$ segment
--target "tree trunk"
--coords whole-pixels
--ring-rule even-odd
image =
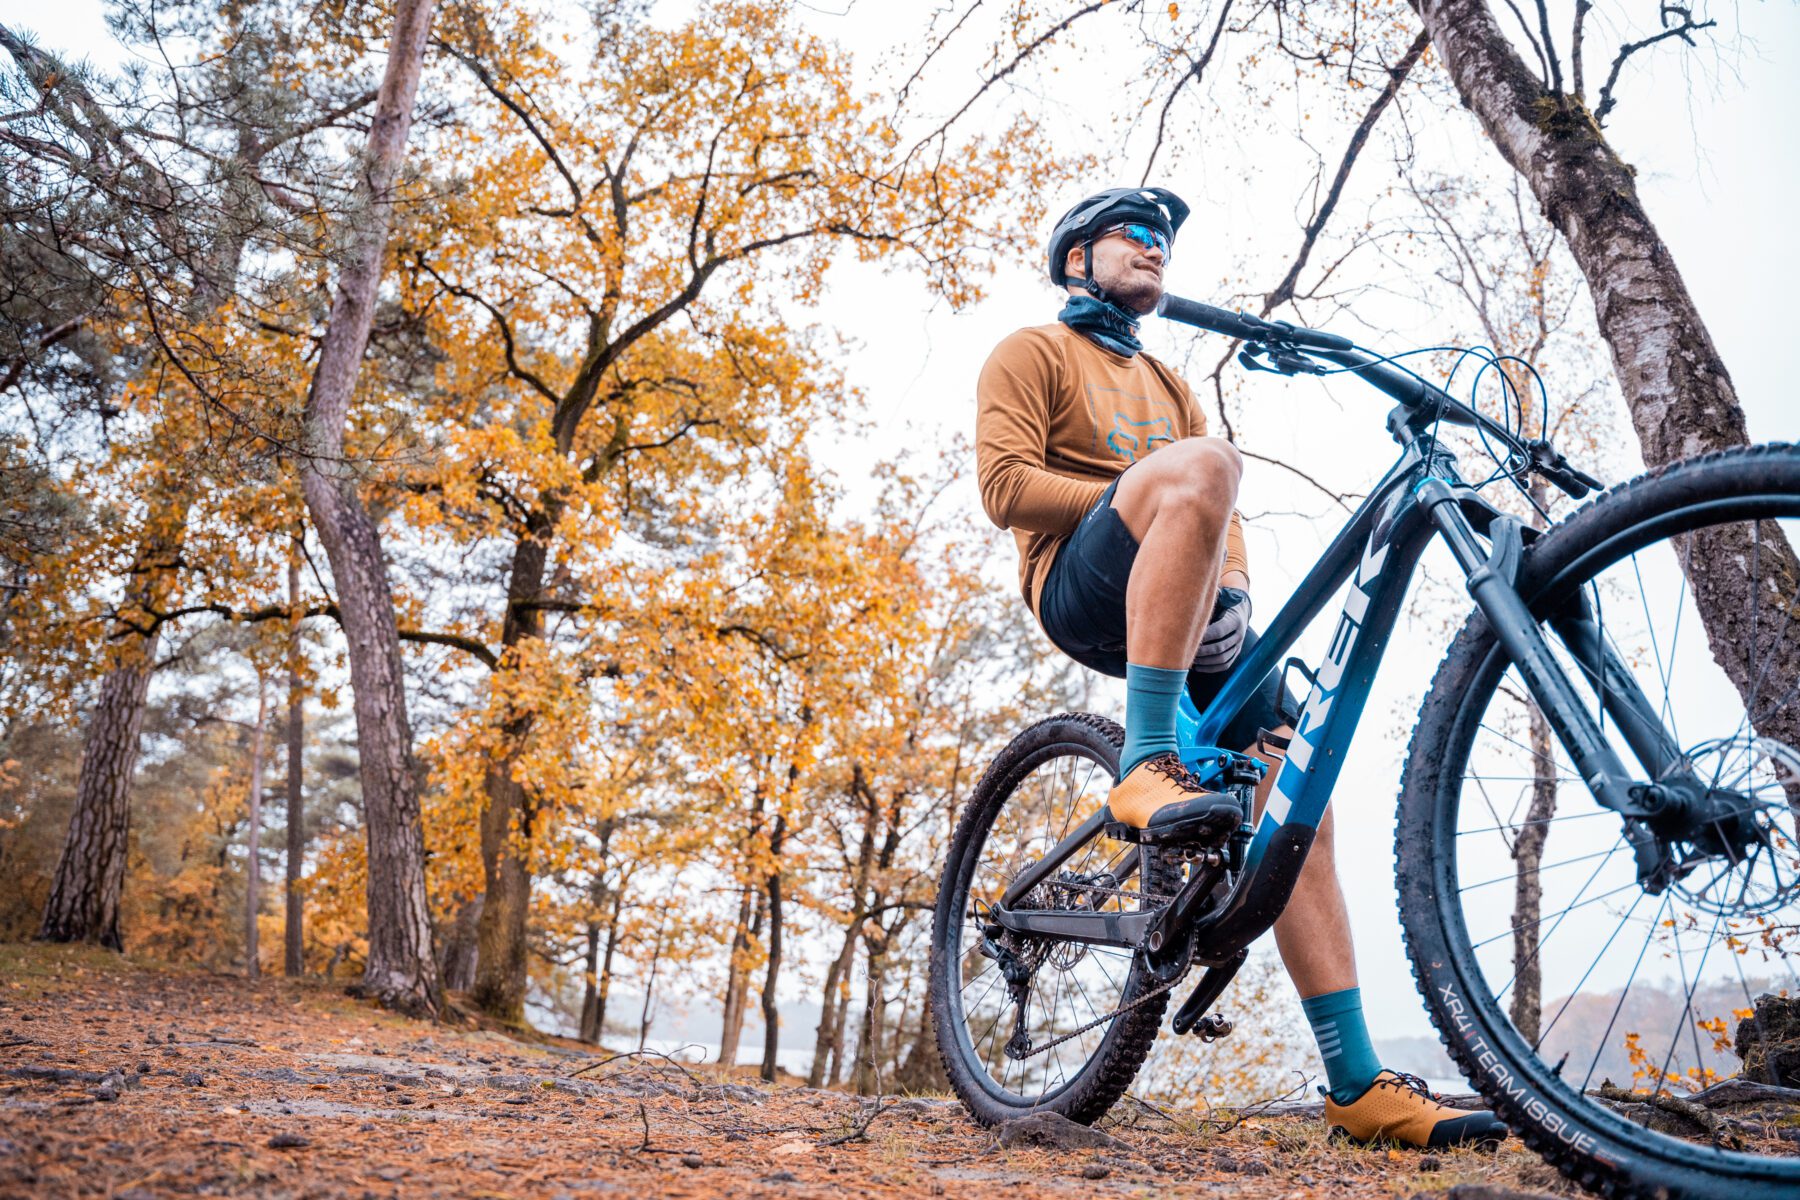
[[[54,942],[93,941],[114,950],[123,950],[118,912],[126,864],[129,817],[129,790],[139,749],[143,709],[157,643],[156,635],[143,639],[137,658],[112,669],[102,680],[99,699],[85,736],[74,809],[37,937]]]
[[[539,818],[526,782],[516,777],[526,741],[535,720],[531,711],[512,714],[502,722],[505,752],[487,767],[484,777],[485,803],[481,819],[481,839],[486,899],[482,913],[477,979],[470,1000],[483,1011],[508,1023],[522,1022],[526,982],[526,940],[532,882],[532,848]],[[509,576],[506,613],[503,621],[501,661],[491,686],[501,687],[500,673],[514,670],[520,644],[542,637],[541,611],[532,604],[540,598],[557,513],[542,508],[531,517],[526,533],[515,546]]]
[[[1655,468],[1688,456],[1747,443],[1746,423],[1730,377],[1670,253],[1637,196],[1633,170],[1613,150],[1580,96],[1550,90],[1527,68],[1483,0],[1412,0],[1465,105],[1473,111],[1506,161],[1525,179],[1585,276],[1647,466]],[[1800,565],[1780,528],[1768,522],[1723,529],[1678,550],[1715,659],[1749,704],[1760,672],[1789,680],[1800,673],[1800,638],[1786,637],[1800,583]],[[1786,705],[1776,714],[1751,714],[1758,733],[1800,745],[1800,705]],[[1754,562],[1773,584],[1759,587],[1747,574]]]
[[[444,987],[451,991],[466,992],[472,987],[475,978],[477,945],[477,930],[483,899],[479,894],[461,903],[451,921],[449,930],[442,940],[441,969]]]
[[[183,544],[189,500],[177,491],[155,499],[131,573],[136,583],[123,605],[117,630],[127,647],[101,682],[99,699],[84,736],[74,809],[38,934],[39,939],[56,942],[93,941],[115,950],[123,950],[119,910],[127,859],[131,784],[139,751],[143,711],[159,642],[154,613],[162,607],[176,585],[176,562]],[[150,627],[148,636],[133,630]]]
[[[246,977],[253,980],[260,977],[260,953],[258,919],[260,883],[260,837],[263,793],[263,776],[268,702],[265,685],[259,670],[258,681],[258,710],[252,740],[248,802],[247,857],[245,908],[245,943]]]
[[[781,856],[786,829],[785,814],[778,814],[773,828],[770,845],[770,856],[775,865],[767,880],[769,915],[768,958],[761,998],[761,1004],[764,1021],[764,1054],[760,1077],[767,1082],[775,1082],[778,1063],[780,1024],[776,993],[782,950],[783,918]]]
[[[597,922],[589,921],[585,928],[584,975],[584,993],[578,1029],[578,1039],[589,1044],[596,1044],[599,1040],[597,1013],[598,1009],[598,977],[600,928]]]
[[[640,1017],[640,1035],[637,1049],[641,1052],[645,1048],[649,1029],[652,1022],[655,985],[663,949],[666,917],[662,917],[659,921],[654,942],[650,970],[646,983],[644,1001]]]
[[[469,997],[475,1008],[514,1026],[523,1023],[526,986],[526,936],[532,882],[529,857],[536,816],[523,785],[511,776],[516,759],[511,755],[489,765],[484,776],[487,802],[482,813],[480,831],[485,888],[477,939],[479,949],[475,979]]]
[[[599,1042],[604,1037],[610,990],[614,975],[614,965],[624,893],[624,880],[613,893],[613,906],[607,931],[606,945],[600,971],[595,1018],[595,1043]]]
[[[424,847],[394,604],[378,528],[361,498],[355,471],[344,457],[345,424],[367,344],[384,261],[396,181],[404,155],[432,14],[433,0],[398,0],[387,62],[371,124],[362,180],[350,210],[346,254],[303,417],[306,454],[301,463],[301,480],[309,512],[329,559],[347,645],[359,747],[360,773],[368,831],[368,959],[359,991],[401,1011],[436,1015],[442,1005],[424,877]]]
[[[845,937],[842,948],[828,968],[821,995],[821,1017],[816,1033],[814,1053],[808,1076],[808,1087],[824,1087],[834,1044],[840,1040],[837,1022],[840,1017],[839,994],[848,987],[848,975],[853,966],[858,939],[854,923]]]
[[[843,1081],[846,1062],[846,1043],[848,1012],[852,998],[852,989],[850,980],[846,978],[836,1000],[836,1011],[833,1020],[833,1035],[831,1049],[831,1060],[825,1085],[834,1087]]]
[[[298,544],[288,563],[288,601],[294,615],[290,623],[286,741],[286,797],[287,811],[285,879],[284,974],[297,978],[305,974],[304,943],[304,901],[301,886],[306,841],[303,786],[304,694],[300,676],[299,567]]]
[[[744,1021],[748,990],[749,956],[752,945],[760,935],[762,906],[767,898],[757,890],[747,887],[743,891],[728,966],[727,985],[722,1020],[719,1062],[729,1067],[735,1064]]]
[[[824,1086],[828,1058],[842,1053],[844,1006],[839,999],[840,990],[847,996],[849,987],[848,976],[853,964],[861,927],[868,913],[867,894],[875,857],[880,808],[872,789],[868,786],[862,763],[853,763],[849,795],[863,804],[865,819],[851,885],[852,903],[843,946],[828,971],[823,992],[820,1024],[818,1028],[812,1065],[809,1071],[809,1087]]]
[[[879,924],[872,920],[865,922],[865,936],[868,952],[867,996],[863,1022],[859,1037],[852,1086],[859,1095],[873,1095],[880,1092],[882,1083],[879,1066],[882,1053],[882,1034],[886,1010],[885,978],[887,939]]]
[[[1524,824],[1516,836],[1513,850],[1516,866],[1513,924],[1514,942],[1514,983],[1509,1015],[1524,1040],[1535,1044],[1539,1036],[1541,1020],[1540,910],[1542,893],[1540,868],[1550,823],[1555,813],[1557,794],[1555,749],[1549,722],[1535,703],[1529,703],[1529,737],[1533,760],[1532,797]]]

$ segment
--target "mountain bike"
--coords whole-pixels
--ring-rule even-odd
[[[1475,602],[1427,692],[1404,762],[1395,850],[1401,921],[1415,978],[1450,1057],[1524,1142],[1590,1189],[1614,1195],[1756,1198],[1800,1195],[1799,1093],[1750,1081],[1777,1056],[1758,999],[1799,992],[1800,843],[1795,826],[1800,804],[1800,574],[1792,549],[1800,522],[1800,446],[1764,445],[1706,454],[1613,488],[1545,531],[1501,510],[1478,485],[1537,476],[1579,500],[1602,486],[1503,410],[1501,419],[1340,336],[1167,297],[1163,316],[1242,340],[1244,365],[1285,375],[1354,374],[1396,402],[1385,423],[1400,453],[1203,713],[1184,706],[1181,757],[1204,782],[1249,802],[1263,763],[1215,745],[1223,728],[1273,670],[1310,684],[1260,820],[1211,845],[1143,845],[1105,810],[1123,730],[1092,713],[1051,716],[1018,733],[987,768],[964,808],[948,852],[935,912],[930,990],[937,1042],[952,1085],[976,1120],[990,1124],[1044,1109],[1092,1123],[1122,1096],[1147,1056],[1175,987],[1200,972],[1170,1024],[1175,1033],[1218,1038],[1231,1024],[1212,1009],[1252,944],[1280,915],[1314,839],[1423,550],[1441,538]],[[1342,588],[1344,598],[1322,662],[1283,658]],[[1467,481],[1444,428],[1471,429],[1497,465],[1485,480]],[[1727,1116],[1710,1132],[1649,1100],[1673,1096]]]

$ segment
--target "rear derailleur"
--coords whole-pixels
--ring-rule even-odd
[[[1005,982],[1009,999],[1014,1007],[1013,1029],[1005,1048],[1006,1056],[1016,1060],[1028,1057],[1033,1047],[1026,1026],[1026,1012],[1035,975],[1046,957],[1047,945],[1035,939],[1025,938],[991,921],[985,925],[978,952],[996,963]]]

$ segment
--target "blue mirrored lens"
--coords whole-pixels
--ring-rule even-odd
[[[1147,249],[1154,247],[1162,252],[1165,260],[1170,257],[1172,248],[1168,239],[1161,231],[1143,224],[1131,223],[1117,227],[1117,231],[1129,239]]]

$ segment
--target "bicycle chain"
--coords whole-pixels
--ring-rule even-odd
[[[1149,894],[1091,883],[1050,879],[1037,886],[1041,888],[1064,888],[1098,892],[1124,899],[1135,900],[1157,904],[1165,904],[1172,901],[1174,897]]]
[[[1155,987],[1136,999],[1065,1034],[1016,1056],[1015,1061],[1022,1061],[1046,1052],[1063,1043],[1138,1008],[1178,985],[1184,976],[1178,976]]]
[[[1061,1044],[1138,1008],[1175,987],[1181,981],[1182,975],[1158,985],[1138,998],[1069,1032],[1018,1055],[1015,1061],[1022,1061],[1046,1052]],[[1121,898],[1161,904],[1171,903],[1174,897],[1149,894],[1084,882],[1051,879],[1039,884],[1039,888],[1063,888],[1097,892]]]

